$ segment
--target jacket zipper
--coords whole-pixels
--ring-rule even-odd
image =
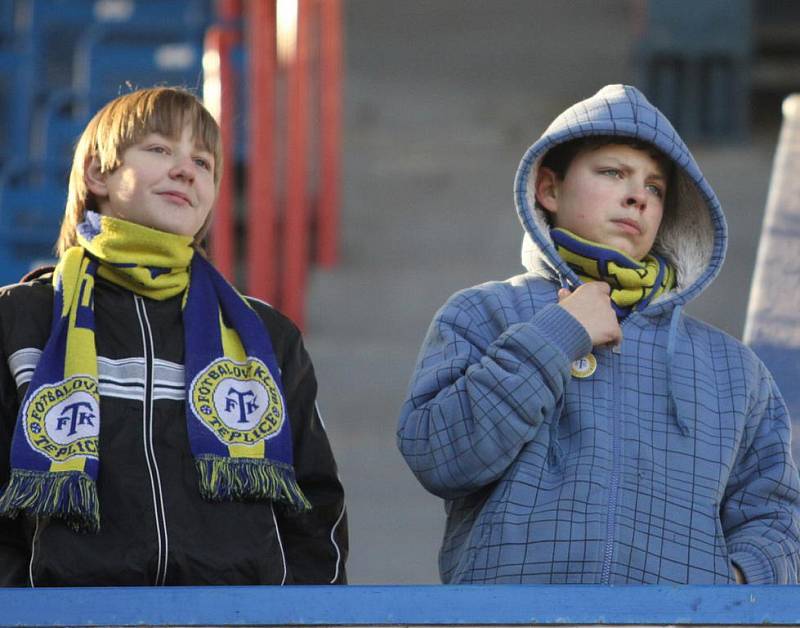
[[[284,549],[277,520],[272,502],[270,502],[270,509],[272,514],[273,522],[280,551],[283,570],[282,580],[280,584],[282,586],[286,584],[288,572]]]
[[[145,385],[143,405],[143,448],[151,483],[158,551],[156,572],[154,584],[158,586],[163,586],[166,580],[168,549],[168,541],[165,512],[160,476],[153,444],[153,399],[154,377],[154,354],[152,334],[144,301],[140,296],[134,294],[134,299],[142,335],[143,348],[145,367]]]
[[[613,413],[611,418],[612,422],[612,467],[609,490],[609,498],[607,518],[607,534],[601,576],[601,584],[610,584],[610,572],[616,534],[616,511],[619,488],[621,438],[620,429],[621,419],[620,380],[619,372],[620,348],[615,346],[612,350],[612,385]]]
[[[35,527],[31,543],[31,554],[28,568],[29,580],[31,588],[36,588],[35,585],[33,573],[33,567],[35,559],[37,543],[39,540],[41,528],[41,517],[37,516],[35,518]]]

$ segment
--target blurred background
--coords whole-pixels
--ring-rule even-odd
[[[442,503],[419,487],[397,452],[394,441],[397,416],[421,340],[434,313],[456,289],[520,273],[521,230],[513,205],[512,184],[519,157],[560,111],[611,82],[637,84],[677,125],[718,195],[729,219],[730,241],[724,272],[689,311],[741,338],[781,116],[781,99],[800,88],[800,4],[791,0],[157,0],[0,0],[0,283],[13,283],[32,266],[49,260],[63,209],[71,148],[87,120],[107,99],[136,87],[176,83],[197,90],[221,122],[226,140],[226,172],[209,249],[216,263],[238,286],[279,306],[303,327],[319,380],[319,402],[347,490],[351,540],[349,574],[351,583],[438,583],[436,556],[444,522]]]

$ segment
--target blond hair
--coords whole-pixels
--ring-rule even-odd
[[[98,111],[85,128],[77,144],[70,174],[67,202],[59,236],[55,248],[60,257],[67,249],[77,244],[77,225],[83,221],[86,210],[98,211],[97,200],[87,187],[85,177],[87,166],[95,156],[98,160],[102,174],[111,172],[120,166],[123,152],[153,132],[172,138],[179,137],[185,124],[190,122],[194,139],[200,149],[210,152],[214,158],[214,183],[218,192],[222,168],[222,147],[219,127],[214,119],[194,94],[182,88],[170,87],[155,87],[131,92],[115,98]],[[194,245],[198,249],[210,226],[212,216],[211,212],[194,239]]]

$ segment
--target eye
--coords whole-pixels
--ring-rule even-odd
[[[622,178],[622,171],[616,168],[604,168],[599,171],[601,175],[617,178]]]
[[[654,194],[657,198],[662,199],[664,195],[664,191],[660,186],[653,184],[648,184],[646,187],[650,192]]]
[[[153,146],[149,146],[146,150],[149,152],[153,152],[159,154],[168,154],[168,150],[165,146],[161,145],[151,145]]]
[[[211,171],[211,164],[209,160],[203,158],[199,158],[199,157],[194,159],[196,165],[206,170]]]

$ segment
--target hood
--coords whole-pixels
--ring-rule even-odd
[[[539,139],[525,153],[518,168],[515,181],[515,200],[517,211],[525,231],[522,250],[523,265],[531,272],[553,276],[574,286],[582,283],[557,253],[553,244],[544,210],[536,207],[535,198],[536,173],[543,156],[555,145],[578,138],[599,135],[614,135],[651,143],[672,159],[676,167],[675,176],[668,191],[664,215],[653,250],[663,256],[676,270],[676,289],[652,304],[644,311],[651,313],[688,302],[708,286],[721,269],[727,242],[727,227],[720,203],[685,144],[665,116],[634,87],[622,85],[608,85],[593,96],[570,107],[555,119]]]

